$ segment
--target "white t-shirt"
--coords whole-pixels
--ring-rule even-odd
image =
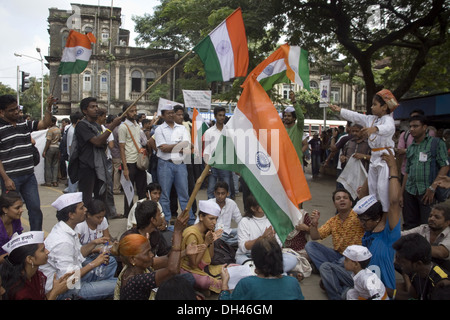
[[[84,221],[76,225],[75,230],[80,237],[80,243],[83,245],[87,244],[96,239],[103,237],[103,231],[107,229],[108,229],[109,225],[108,224],[107,219],[104,218],[100,225],[99,224],[95,230],[90,229],[86,221]]]
[[[245,248],[245,243],[248,241],[254,240],[262,235],[267,228],[272,226],[270,222],[266,216],[262,217],[253,217],[251,218],[247,217],[243,217],[239,223],[238,228],[238,249],[235,255],[248,255],[252,251]],[[280,246],[283,246],[277,234],[276,239]]]

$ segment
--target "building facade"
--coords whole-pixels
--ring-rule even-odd
[[[104,107],[110,114],[116,114],[122,111],[122,105],[136,101],[145,92],[151,82],[157,79],[171,67],[179,56],[177,52],[169,50],[157,50],[129,46],[130,38],[130,32],[121,28],[121,8],[91,5],[73,4],[71,10],[63,10],[55,8],[50,8],[48,17],[50,41],[49,55],[45,57],[50,71],[50,89],[54,97],[59,98],[58,115],[70,114],[79,110],[79,104],[82,99],[91,96],[96,97],[100,107]],[[82,33],[92,32],[98,41],[92,45],[92,55],[88,66],[81,74],[63,75],[58,75],[58,69],[70,28]],[[150,94],[146,94],[136,103],[138,111],[151,115],[157,110],[158,101],[151,101]],[[174,82],[175,75],[183,71],[180,66],[162,78],[160,84],[167,84],[168,92],[167,99],[173,98],[175,89]]]

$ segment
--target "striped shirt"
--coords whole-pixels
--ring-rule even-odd
[[[362,238],[364,234],[364,230],[361,226],[358,218],[356,213],[352,210],[344,221],[340,218],[339,214],[332,217],[323,225],[318,229],[319,235],[322,240],[326,238],[331,235],[334,249],[335,250],[342,254],[343,251],[350,245],[361,245],[362,241]]]
[[[11,178],[34,173],[33,153],[31,139],[31,132],[37,130],[38,121],[28,121],[17,123],[15,127],[5,120],[0,117],[0,160],[4,167],[6,174]]]
[[[405,188],[408,193],[414,195],[419,195],[424,194],[434,178],[433,176],[430,181],[431,158],[431,144],[432,140],[437,138],[430,137],[428,134],[418,145],[415,141],[407,148],[406,159],[407,157],[406,168],[406,172],[408,175]],[[446,147],[444,142],[441,138],[437,146],[436,155],[437,168],[441,168],[449,165]]]

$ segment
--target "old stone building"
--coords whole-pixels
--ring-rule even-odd
[[[49,55],[45,57],[50,71],[50,89],[55,97],[59,98],[59,115],[69,114],[79,110],[79,103],[84,97],[92,96],[98,99],[99,105],[107,109],[109,113],[114,114],[121,112],[123,104],[133,102],[147,89],[149,84],[167,71],[176,61],[179,56],[176,52],[167,50],[155,50],[129,46],[130,40],[130,32],[121,28],[121,8],[113,7],[78,4],[72,4],[72,9],[66,9],[50,8],[48,17],[50,41]],[[92,47],[93,52],[87,68],[80,74],[58,76],[58,68],[70,28],[82,33],[92,32],[98,40]],[[150,94],[146,94],[137,103],[138,111],[150,115],[156,111],[158,101],[151,101]],[[166,84],[168,100],[174,96],[174,76],[182,72],[181,65],[174,72],[170,72],[160,80],[160,84]]]

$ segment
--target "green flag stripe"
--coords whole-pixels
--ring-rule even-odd
[[[206,75],[206,79],[208,83],[214,81],[222,81],[223,77],[221,67],[216,51],[212,42],[209,36],[205,37],[198,45],[194,47],[193,51],[197,53],[204,64],[205,71]]]
[[[73,74],[79,74],[83,72],[87,66],[88,65],[88,61],[80,60],[78,60],[74,62],[61,62],[58,71],[59,76],[60,75]]]
[[[237,158],[237,152],[232,148],[228,149],[234,153],[234,161],[230,161],[227,155],[227,150],[230,146],[234,146],[233,140],[222,135],[217,145],[219,146],[224,144],[228,147],[221,148],[217,148],[211,160],[212,161],[221,159],[220,161],[210,162],[210,166],[220,169],[237,172],[241,175],[263,210],[277,233],[281,241],[284,243],[288,234],[294,229],[292,222],[288,215],[282,210],[258,179],[245,164]]]

